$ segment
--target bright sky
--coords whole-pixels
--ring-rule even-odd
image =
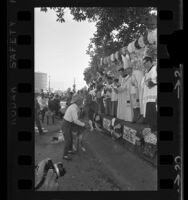
[[[35,8],[35,71],[40,72],[44,72],[51,76],[51,88],[65,90],[69,87],[72,88],[74,77],[76,81],[76,89],[80,89],[86,85],[83,74],[85,68],[88,67],[89,61],[89,55],[86,54],[86,51],[93,34],[96,30],[95,23],[90,23],[86,21],[82,22],[77,22],[73,20],[70,14],[68,8],[65,14],[65,22],[61,23],[56,21],[57,17],[55,11],[49,9],[48,12],[41,12],[39,8]]]

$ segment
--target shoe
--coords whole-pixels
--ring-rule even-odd
[[[71,160],[73,159],[69,156],[63,156],[63,159],[67,160]]]

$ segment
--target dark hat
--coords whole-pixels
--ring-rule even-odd
[[[75,96],[74,94],[71,100],[71,103],[75,103],[83,100],[80,95],[75,94]]]

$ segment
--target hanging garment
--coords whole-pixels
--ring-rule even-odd
[[[152,44],[157,43],[157,29],[154,30],[150,31],[149,30],[147,37],[149,43]]]
[[[138,87],[138,94],[139,102],[140,112],[142,112],[142,106],[143,108],[142,103],[142,80],[144,75],[143,71],[139,70],[133,70],[133,74],[135,77],[137,81]]]
[[[141,48],[144,48],[145,46],[144,39],[142,35],[138,40],[138,43]]]
[[[121,54],[125,56],[127,53],[127,47],[123,47],[123,49],[122,47],[120,51],[121,53]]]
[[[115,57],[116,61],[119,61],[119,54],[118,50],[115,54]]]
[[[132,47],[132,43],[133,42],[129,43],[127,49],[129,53],[132,53],[133,51]]]
[[[110,55],[111,62],[114,62],[115,60],[115,55],[113,54]]]
[[[103,62],[103,58],[101,58],[100,61],[100,66],[102,66]]]
[[[131,105],[132,109],[137,108],[141,107],[139,105],[139,92],[138,83],[136,78],[133,73],[131,76],[131,84],[130,88],[131,100]]]
[[[131,77],[129,76],[126,77],[121,79],[121,85],[118,89],[118,103],[117,114],[117,118],[127,121],[132,122],[133,118],[133,110],[131,104],[131,93],[130,95],[131,89]]]
[[[130,65],[130,60],[128,55],[124,56],[125,55],[121,55],[123,63],[123,68],[125,69],[129,67]]]

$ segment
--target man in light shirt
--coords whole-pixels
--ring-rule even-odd
[[[45,114],[48,109],[47,110],[48,104],[48,100],[44,94],[45,93],[41,93],[41,97],[39,98],[38,99],[38,103],[39,103],[42,116],[42,123],[44,123],[44,120]]]
[[[78,118],[79,107],[82,105],[83,101],[83,100],[79,95],[75,95],[72,97],[71,104],[67,109],[64,116],[62,127],[62,131],[64,132],[65,144],[64,148],[63,159],[70,160],[71,160],[70,154],[74,153],[73,150],[73,141],[72,128],[74,127],[74,123],[75,124],[81,127],[85,127],[86,125],[85,123],[81,122]]]

